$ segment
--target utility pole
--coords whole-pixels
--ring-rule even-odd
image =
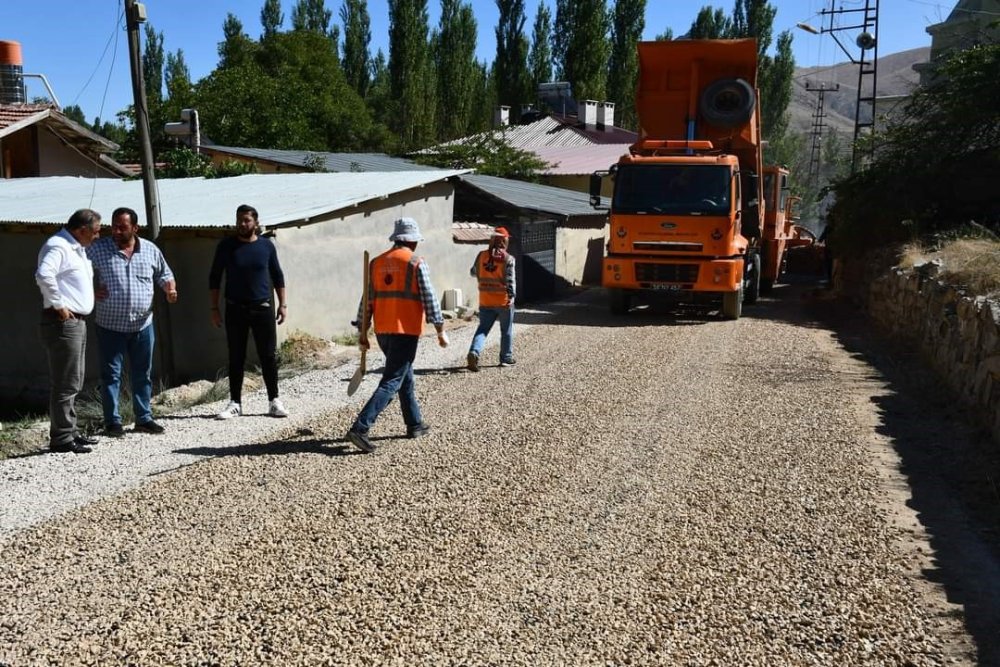
[[[149,127],[149,115],[141,60],[139,40],[139,25],[146,21],[146,11],[144,5],[133,0],[124,0],[128,40],[128,46],[135,115],[135,123],[138,134],[141,153],[141,172],[143,183],[145,204],[150,238],[155,241],[159,237],[161,225],[160,210],[154,172],[154,166]]]
[[[160,235],[161,226],[160,209],[154,171],[154,165],[149,126],[149,116],[139,43],[139,25],[146,21],[146,7],[135,0],[124,0],[135,116],[135,124],[138,134],[141,151],[141,168],[149,238],[155,242]],[[157,304],[154,298],[156,336],[160,342],[158,346],[159,353],[161,381],[169,385],[175,369],[173,350],[174,344],[169,309]]]

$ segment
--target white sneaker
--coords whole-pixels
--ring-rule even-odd
[[[269,415],[273,417],[280,418],[288,417],[288,412],[278,397],[270,401],[269,410]]]
[[[235,401],[230,401],[226,408],[217,415],[217,419],[226,420],[241,415],[241,405]]]

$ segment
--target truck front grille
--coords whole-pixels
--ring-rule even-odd
[[[699,265],[695,264],[674,264],[642,263],[635,263],[636,281],[641,282],[660,282],[693,283],[697,282]]]

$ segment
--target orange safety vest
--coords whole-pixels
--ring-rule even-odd
[[[370,265],[371,296],[374,319],[374,327],[376,334],[396,334],[421,335],[423,330],[424,310],[417,274],[417,268],[423,260],[406,247],[395,247],[373,259]]]
[[[480,251],[476,262],[479,291],[479,303],[480,307],[496,308],[510,306],[510,300],[507,293],[506,274],[506,260],[499,262],[492,259],[490,249]]]

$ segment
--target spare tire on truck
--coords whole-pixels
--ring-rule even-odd
[[[747,122],[756,108],[756,99],[754,89],[746,80],[738,78],[723,78],[715,81],[703,90],[699,102],[699,109],[702,116],[710,123],[717,126],[727,128],[736,126]]]

